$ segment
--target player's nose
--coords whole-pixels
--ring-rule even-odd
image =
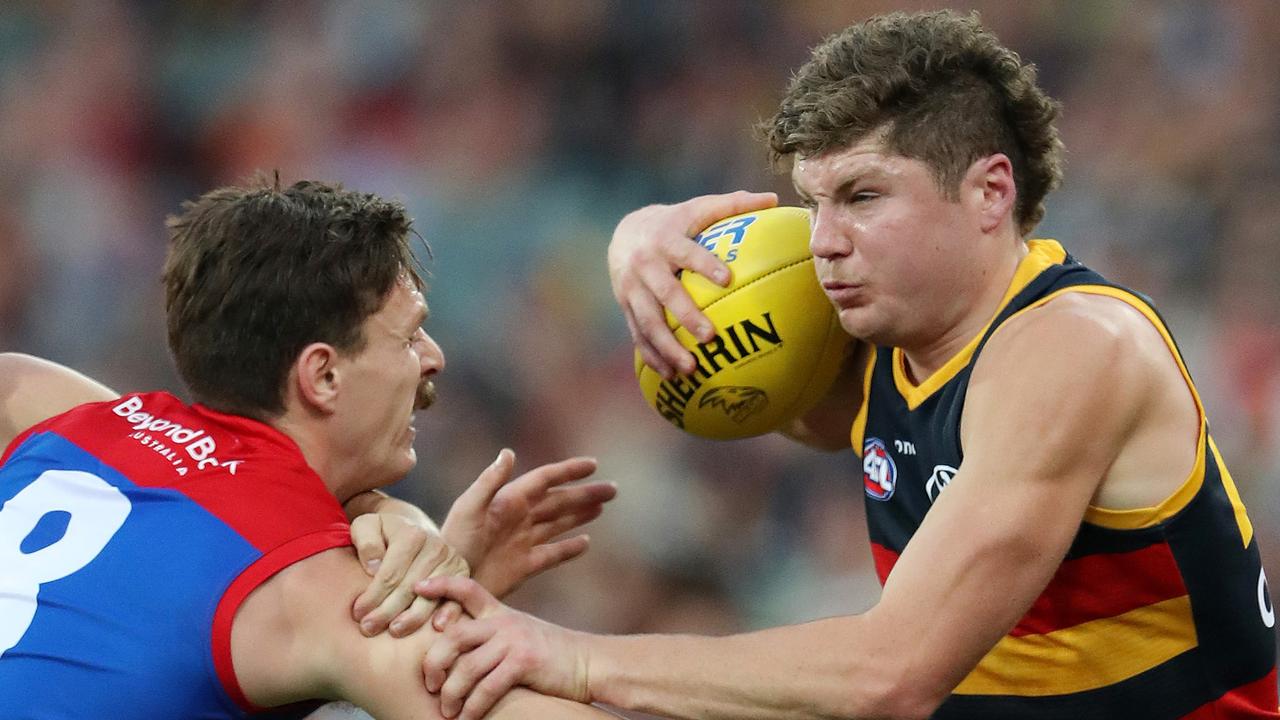
[[[425,346],[423,350],[420,354],[421,373],[424,377],[429,376],[444,370],[446,363],[444,354],[441,348],[438,344],[429,334],[425,334]]]
[[[830,259],[850,254],[852,250],[852,243],[833,208],[820,204],[811,212],[811,231],[809,247],[811,253],[815,258]]]

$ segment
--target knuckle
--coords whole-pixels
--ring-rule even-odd
[[[638,319],[637,323],[642,332],[649,336],[661,328],[665,328],[665,322],[656,316],[647,316]]]
[[[384,564],[379,573],[374,579],[374,584],[385,594],[400,585],[404,578],[407,569],[402,567],[389,567]]]
[[[451,560],[450,574],[461,576],[470,577],[472,571],[468,562],[462,556],[456,555]]]
[[[655,289],[655,296],[661,301],[664,306],[669,306],[679,299],[680,299],[683,293],[682,287],[675,283],[665,283]]]
[[[677,316],[682,325],[687,327],[700,320],[702,313],[695,307],[690,306],[681,309]]]
[[[536,657],[531,651],[526,648],[521,647],[512,650],[509,656],[516,667],[522,672],[530,670],[534,668],[536,664]]]
[[[416,525],[409,525],[403,532],[403,536],[407,542],[420,545],[426,542],[430,536],[426,529]]]
[[[513,509],[513,503],[510,497],[500,493],[493,498],[490,504],[490,512],[499,517],[504,517],[511,513]]]

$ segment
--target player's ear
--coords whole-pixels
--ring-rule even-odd
[[[977,159],[970,167],[962,183],[967,196],[975,200],[981,229],[985,232],[991,231],[1013,212],[1016,199],[1016,188],[1011,161],[1003,152]]]
[[[298,396],[304,404],[317,411],[327,414],[335,411],[341,376],[336,348],[326,343],[312,343],[304,348],[299,354],[295,362],[293,376]]]

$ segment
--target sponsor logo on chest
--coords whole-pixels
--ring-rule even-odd
[[[929,499],[932,504],[940,494],[949,484],[956,474],[957,469],[951,466],[939,464],[941,465],[935,465],[930,476],[925,485],[926,493]]]

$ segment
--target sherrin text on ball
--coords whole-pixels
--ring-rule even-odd
[[[636,354],[635,366],[642,392],[649,405],[675,426],[693,434],[712,439],[744,438],[775,431],[813,406],[824,395],[838,374],[849,338],[841,329],[836,312],[817,281],[809,248],[809,222],[807,210],[794,207],[779,207],[737,215],[712,224],[694,240],[724,260],[732,272],[731,282],[724,288],[693,272],[684,272],[680,281],[716,329],[716,337],[701,344],[668,313],[667,320],[677,339],[692,353],[698,365],[692,373],[665,380]]]

